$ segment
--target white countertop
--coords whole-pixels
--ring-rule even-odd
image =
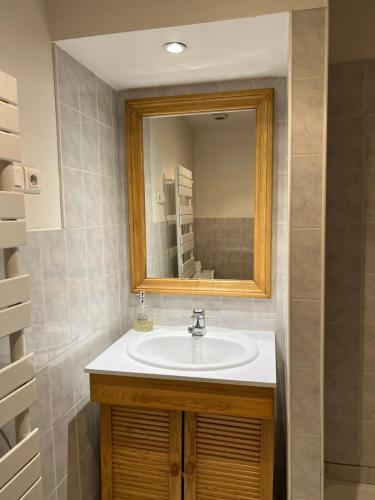
[[[149,336],[155,334],[159,328],[155,326],[153,332],[142,333],[130,330],[95,359],[85,368],[85,373],[164,379],[207,382],[240,385],[272,387],[276,387],[275,332],[236,330],[232,330],[249,336],[258,344],[259,356],[253,361],[237,367],[215,370],[197,371],[199,370],[189,371],[161,368],[144,364],[133,359],[127,354],[127,347],[133,339],[142,335]],[[186,327],[163,327],[163,331],[170,330],[175,333],[179,332],[183,335],[189,335]],[[211,332],[224,330],[220,328],[207,326],[207,337]]]

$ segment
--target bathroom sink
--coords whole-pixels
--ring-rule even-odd
[[[240,366],[251,362],[257,358],[259,354],[258,346],[254,340],[242,333],[222,330],[208,330],[206,335],[202,337],[194,337],[187,332],[159,329],[135,338],[128,346],[127,351],[129,356],[135,360],[144,364],[174,370],[220,370]]]

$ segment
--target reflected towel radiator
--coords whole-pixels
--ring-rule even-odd
[[[179,165],[176,168],[176,180],[175,184],[176,200],[176,218],[177,236],[178,278],[188,278],[192,277],[195,271],[194,244],[193,215],[193,207],[192,203],[193,195],[193,178],[191,170]]]
[[[28,274],[20,274],[19,255],[19,246],[25,245],[27,240],[26,231],[24,198],[23,193],[13,192],[5,167],[11,163],[21,161],[18,110],[17,88],[16,79],[0,71],[0,246],[3,250],[5,278],[0,280],[0,338],[8,336],[10,349],[10,364],[0,369],[0,428],[14,420],[17,444],[0,458],[0,500],[38,500],[42,499],[41,476],[41,465],[39,447],[38,429],[30,430],[29,408],[37,399],[36,383],[34,369],[33,354],[26,354],[23,329],[31,324],[31,306]]]

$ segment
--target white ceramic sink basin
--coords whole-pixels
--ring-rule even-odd
[[[135,360],[147,365],[176,370],[220,370],[240,366],[253,361],[258,357],[259,351],[256,342],[248,336],[237,332],[230,331],[208,330],[204,337],[193,337],[187,332],[159,329],[152,332],[141,335],[130,342],[127,349],[128,355]]]

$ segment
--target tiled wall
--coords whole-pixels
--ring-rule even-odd
[[[215,278],[220,279],[241,279],[248,280],[253,278],[253,257],[254,237],[253,239],[254,222],[253,218],[196,218],[194,222],[195,249],[194,250],[196,260],[201,260],[203,269],[215,270]]]
[[[326,316],[326,404],[326,456],[328,477],[375,483],[375,252],[375,66],[375,60],[330,64],[329,97],[328,159],[327,168]]]
[[[113,341],[126,329],[126,257],[123,172],[116,159],[117,139],[117,124],[114,90],[61,50],[57,49],[56,54],[59,125],[66,229],[28,233],[28,245],[22,252],[25,267],[30,274],[31,281],[33,326],[26,331],[27,349],[35,352],[38,401],[32,409],[32,426],[39,426],[44,498],[78,500],[98,498],[98,429],[97,410],[89,401],[88,376],[83,373],[83,367]]]
[[[296,12],[292,13],[292,62],[290,80],[290,88],[292,95],[290,179],[291,213],[290,244],[290,332],[289,342],[290,364],[290,380],[290,497],[294,500],[300,499],[317,500],[323,498],[322,483],[322,441],[323,437],[322,412],[322,362],[324,266],[323,250],[324,246],[325,140],[326,81],[327,77],[326,60],[326,33],[327,11],[323,8]]]
[[[286,78],[266,78],[259,79],[167,87],[163,88],[141,89],[121,92],[119,97],[120,163],[122,163],[124,155],[124,145],[121,141],[124,136],[124,100],[129,98],[180,94],[226,90],[273,87],[275,91],[275,125],[274,158],[273,209],[273,297],[268,300],[215,297],[167,296],[154,295],[149,297],[154,307],[154,320],[156,324],[188,325],[191,321],[191,310],[201,304],[206,310],[208,324],[234,328],[268,330],[275,330],[277,338],[278,392],[278,415],[276,472],[277,492],[279,497],[284,499],[285,467],[285,402],[286,398],[285,391],[287,315],[287,279],[288,267],[287,236],[288,232],[287,213],[287,111]]]

